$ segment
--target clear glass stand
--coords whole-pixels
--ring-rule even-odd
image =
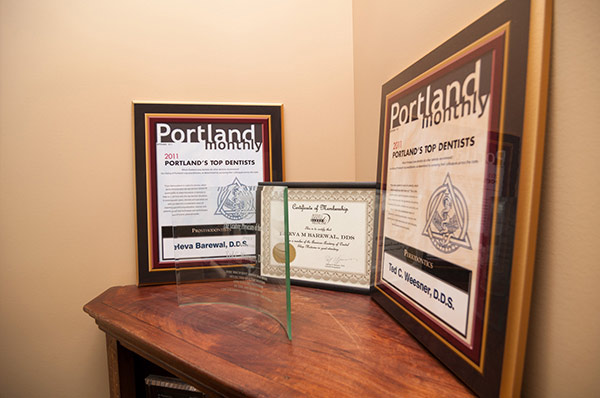
[[[205,220],[195,218],[193,225],[189,225],[189,217],[173,215],[173,256],[175,265],[178,301],[180,305],[235,305],[255,310],[276,320],[283,328],[291,341],[291,318],[287,196],[287,188],[283,186],[261,186],[230,185],[221,187],[207,187],[207,194],[209,211]],[[285,271],[279,275],[265,275],[262,271],[262,259],[276,263]]]

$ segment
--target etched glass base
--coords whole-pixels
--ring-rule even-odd
[[[272,318],[281,324],[287,335],[291,340],[291,316],[287,211],[287,188],[283,186],[250,186],[242,184],[236,177],[230,184],[219,187],[207,187],[202,203],[208,203],[209,209],[193,209],[194,215],[200,212],[200,216],[191,217],[183,212],[172,214],[172,241],[167,241],[163,250],[172,256],[176,270],[177,296],[180,305],[218,304],[239,306],[257,311]],[[261,271],[261,262],[266,252],[268,261],[277,261],[285,266],[286,273],[276,276],[265,276]]]

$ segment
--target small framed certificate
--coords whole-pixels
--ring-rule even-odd
[[[288,187],[289,245],[290,277],[293,284],[350,291],[369,292],[373,280],[372,259],[375,207],[377,205],[375,183],[260,183],[259,186],[284,185]],[[266,276],[281,276],[284,272],[282,252],[286,249],[272,244],[261,249],[261,273]],[[265,211],[267,206],[258,209],[260,216],[256,218],[262,222],[260,242],[278,242],[269,235],[276,232],[264,227],[270,216]]]
[[[133,102],[136,192],[138,263],[138,284],[143,285],[175,282],[175,268],[184,267],[202,270],[255,263],[255,202],[257,183],[265,181],[281,181],[283,177],[282,134],[282,105],[258,104],[254,105]]]

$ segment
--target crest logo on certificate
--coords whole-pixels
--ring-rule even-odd
[[[428,236],[435,248],[444,253],[450,253],[455,251],[460,247],[472,250],[468,235],[468,210],[465,199],[460,190],[452,184],[449,172],[443,184],[434,191],[429,200],[427,207],[425,228],[422,235]]]

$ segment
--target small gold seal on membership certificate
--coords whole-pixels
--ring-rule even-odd
[[[276,262],[281,263],[285,263],[285,244],[283,243],[277,243],[273,248],[273,257]],[[290,263],[294,261],[296,255],[296,251],[294,246],[290,244],[289,247],[289,261]]]

